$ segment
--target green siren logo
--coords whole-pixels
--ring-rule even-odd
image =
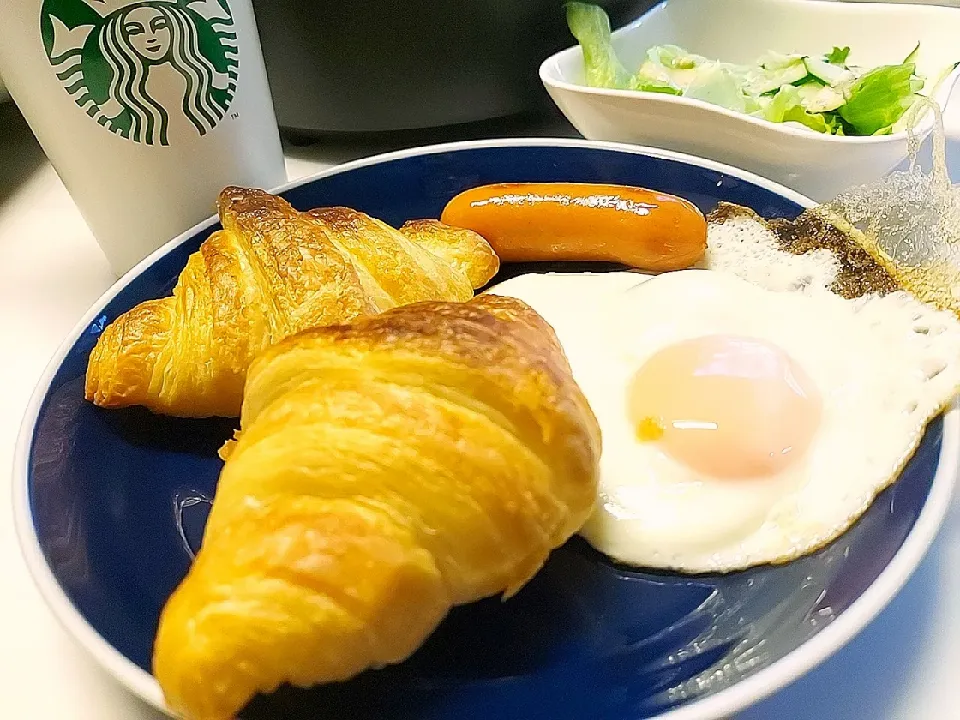
[[[238,61],[237,41],[232,14],[226,0],[43,0],[40,26],[45,52],[66,90],[86,113],[103,127],[123,137],[144,144],[166,146],[180,138],[206,134],[216,126],[228,110],[236,89]]]

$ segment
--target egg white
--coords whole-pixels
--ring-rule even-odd
[[[784,562],[815,550],[837,537],[868,508],[876,494],[893,482],[919,442],[927,424],[960,388],[960,323],[953,315],[935,310],[905,293],[847,301],[825,290],[806,287],[803,293],[770,291],[729,274],[705,270],[689,270],[656,276],[628,273],[526,275],[507,281],[491,291],[525,300],[555,328],[577,380],[599,420],[603,435],[600,488],[596,511],[581,532],[599,551],[628,564],[693,572],[730,571],[764,563]],[[722,480],[701,476],[662,452],[656,443],[638,441],[627,417],[626,400],[628,381],[652,354],[678,341],[718,333],[756,337],[781,347],[802,367],[823,395],[823,418],[808,452],[777,476],[762,479]]]

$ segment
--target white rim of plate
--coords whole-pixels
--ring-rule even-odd
[[[857,600],[832,623],[777,662],[725,690],[658,715],[657,720],[718,720],[764,699],[823,662],[861,631],[892,599],[916,569],[937,534],[948,509],[960,462],[960,405],[956,400],[946,413],[938,467],[924,506],[909,534],[889,564]],[[64,340],[45,369],[28,404],[17,441],[14,459],[13,496],[14,523],[23,556],[39,592],[58,621],[103,668],[145,702],[170,715],[157,680],[110,645],[77,610],[57,581],[45,559],[34,526],[27,483],[30,451],[40,409],[50,384],[68,352],[106,304],[160,258],[218,221],[214,215],[163,245],[127,272],[95,303]],[[346,163],[282,185],[271,190],[275,194],[359,168],[411,157],[485,148],[566,147],[606,150],[677,161],[743,180],[807,208],[814,205],[813,201],[772,181],[728,165],[677,152],[620,143],[574,139],[518,138],[445,143],[381,154]]]

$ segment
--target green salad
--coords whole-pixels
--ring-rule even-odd
[[[622,65],[612,46],[609,20],[604,10],[592,4],[573,2],[566,5],[569,29],[581,45],[585,61],[586,81],[589,86],[670,94],[706,102],[768,121],[806,127],[817,132],[834,135],[883,135],[904,130],[913,122],[915,113],[909,111],[922,101],[927,79],[916,73],[916,61],[919,45],[899,64],[868,68],[849,64],[850,47],[835,48],[821,57],[769,51],[751,64],[741,65],[706,58],[674,45],[660,45],[649,49],[644,62],[633,73]],[[958,66],[953,63],[930,84],[930,93]]]

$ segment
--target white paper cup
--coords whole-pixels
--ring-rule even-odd
[[[4,0],[0,30],[0,75],[96,237],[114,271],[120,275],[160,245],[215,212],[216,195],[226,184],[270,188],[286,181],[281,145],[250,0]]]

